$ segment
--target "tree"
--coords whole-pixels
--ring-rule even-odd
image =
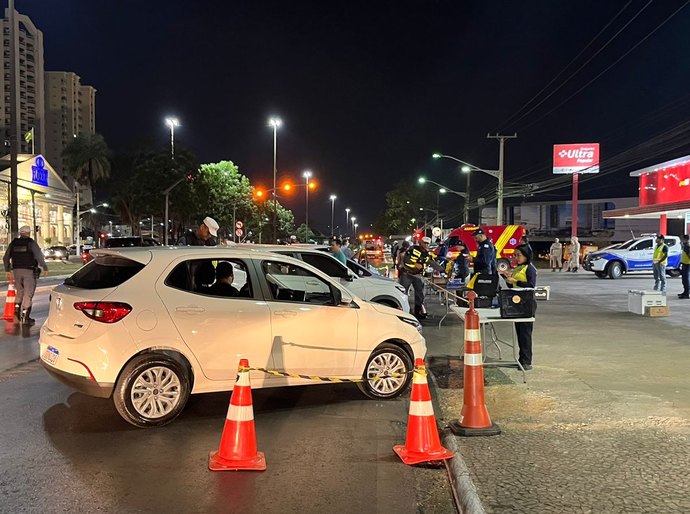
[[[312,229],[307,227],[303,222],[299,227],[297,227],[295,235],[300,242],[308,243],[313,241],[315,242],[317,237],[318,237]],[[305,239],[305,232],[307,236],[307,239]]]
[[[110,151],[102,135],[98,134],[81,134],[76,137],[63,149],[62,156],[64,160],[66,168],[74,180],[81,182],[85,179],[93,190],[95,183],[101,180],[108,178],[110,174]]]
[[[409,181],[401,181],[394,188],[386,194],[386,207],[384,212],[376,222],[376,229],[381,233],[391,235],[408,233],[414,228],[415,224],[410,220],[415,219],[420,220],[420,213],[423,222],[424,214],[419,212],[419,208],[425,208],[436,203],[435,195],[430,188],[421,188]]]

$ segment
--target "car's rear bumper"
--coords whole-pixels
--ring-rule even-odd
[[[100,383],[93,380],[89,377],[85,377],[66,372],[58,369],[41,360],[41,364],[52,377],[71,388],[88,395],[101,398],[111,398],[114,387],[114,383]]]

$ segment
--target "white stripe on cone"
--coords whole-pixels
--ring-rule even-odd
[[[428,401],[411,401],[410,406],[409,415],[412,416],[426,417],[434,415],[432,402]]]
[[[244,422],[245,421],[251,421],[254,419],[252,406],[238,406],[230,404],[227,414],[226,419],[232,421]]]
[[[464,364],[467,366],[481,366],[482,364],[482,354],[471,354],[465,353],[464,356]]]
[[[479,329],[465,329],[465,341],[473,342],[477,342],[481,340],[480,333]]]

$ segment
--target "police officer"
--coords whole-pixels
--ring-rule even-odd
[[[431,254],[428,250],[428,246],[431,241],[430,237],[423,237],[418,243],[410,248],[405,254],[402,260],[402,264],[399,277],[399,282],[408,292],[411,285],[414,290],[415,301],[414,314],[418,319],[422,319],[426,318],[426,310],[423,304],[424,300],[424,285],[421,277],[427,264],[442,272],[444,268],[434,261]]]
[[[7,248],[3,260],[8,281],[14,279],[16,291],[15,316],[21,320],[22,324],[33,325],[36,321],[30,317],[33,296],[35,292],[39,265],[47,275],[48,268],[41,250],[37,244],[30,236],[31,230],[30,226],[22,226],[19,230],[20,237],[14,239]]]
[[[476,257],[474,259],[474,273],[484,273],[493,275],[497,273],[497,267],[496,250],[493,244],[482,229],[478,229],[472,233],[478,246]]]
[[[682,242],[681,265],[683,292],[678,295],[678,298],[683,299],[690,299],[690,237],[687,233],[683,238]]]

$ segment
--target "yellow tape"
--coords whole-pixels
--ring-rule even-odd
[[[366,379],[348,379],[335,377],[317,376],[297,374],[263,368],[251,367],[239,367],[238,372],[255,371],[259,371],[274,376],[294,378],[315,381],[338,383],[359,383],[384,380],[391,378],[402,378],[413,373],[419,373],[426,377],[426,368],[417,368],[405,373],[389,373],[385,375],[373,377]]]

